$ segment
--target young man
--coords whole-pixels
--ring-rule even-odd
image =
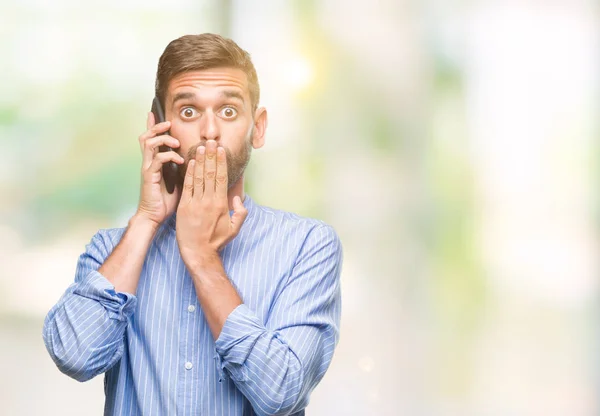
[[[147,131],[139,137],[143,157],[141,195],[138,209],[126,228],[99,230],[78,260],[75,281],[47,315],[43,331],[46,348],[61,371],[82,382],[105,372],[106,415],[244,415],[303,414],[310,394],[328,369],[339,336],[341,244],[334,230],[323,222],[258,205],[244,191],[244,173],[252,148],[262,148],[267,124],[267,110],[259,106],[259,87],[256,72],[248,54],[232,41],[212,34],[184,36],[170,43],[159,60],[155,93],[163,105],[167,121],[156,124],[152,113],[148,114]],[[162,165],[170,161],[180,165],[181,181],[175,192],[169,195],[162,178]],[[175,150],[158,152],[162,145]]]

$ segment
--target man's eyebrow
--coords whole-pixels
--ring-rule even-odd
[[[191,99],[195,99],[195,94],[191,92],[179,92],[173,97],[172,104],[173,105],[180,100]],[[239,92],[235,90],[224,90],[220,95],[226,98],[234,98],[239,100],[243,102],[244,100],[243,95]]]
[[[180,92],[176,94],[175,95],[172,102],[173,106],[177,101],[187,99],[191,99],[195,98],[195,94],[190,92]]]
[[[224,90],[221,95],[227,98],[236,98],[243,102],[244,101],[243,96],[241,93],[235,90]]]

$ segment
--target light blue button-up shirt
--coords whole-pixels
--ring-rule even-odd
[[[248,215],[238,235],[221,252],[225,271],[244,302],[229,315],[216,343],[211,333],[196,295],[193,283],[180,255],[176,239],[174,214],[160,227],[149,249],[141,274],[136,295],[117,292],[112,284],[97,271],[123,236],[125,228],[101,230],[94,236],[79,259],[74,282],[47,315],[43,331],[44,343],[60,371],[82,382],[105,372],[105,415],[242,415],[303,414],[311,392],[322,378],[330,363],[338,340],[341,307],[340,284],[342,249],[338,236],[330,226],[320,221],[257,205],[247,194],[244,201]]]

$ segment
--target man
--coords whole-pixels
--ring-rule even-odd
[[[81,382],[105,372],[105,415],[303,415],[310,395],[330,364],[339,333],[341,244],[334,230],[323,222],[258,205],[244,191],[244,172],[252,149],[263,147],[268,111],[259,106],[259,84],[250,56],[232,41],[213,34],[184,36],[170,43],[159,60],[155,92],[163,105],[167,121],[155,124],[152,113],[148,114],[147,131],[139,137],[142,153],[142,182],[139,206],[126,228],[99,230],[78,260],[75,281],[46,316],[43,333],[47,349],[61,371]],[[162,179],[162,165],[170,161],[180,166],[182,183],[169,195]],[[173,151],[158,152],[158,146],[169,146]]]

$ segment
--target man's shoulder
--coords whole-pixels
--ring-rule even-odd
[[[263,205],[255,203],[255,207],[258,212],[258,221],[262,222],[271,227],[275,227],[279,231],[285,231],[307,235],[314,231],[320,230],[338,236],[332,226],[323,220],[299,214],[294,212]]]
[[[301,215],[297,213],[260,205],[257,209],[258,227],[253,227],[253,231],[259,230],[253,236],[263,237],[265,242],[272,244],[274,249],[282,245],[287,248],[281,252],[287,253],[290,264],[297,264],[302,261],[308,264],[313,261],[321,262],[326,260],[335,263],[341,263],[343,255],[343,249],[341,240],[334,227],[323,220]]]

